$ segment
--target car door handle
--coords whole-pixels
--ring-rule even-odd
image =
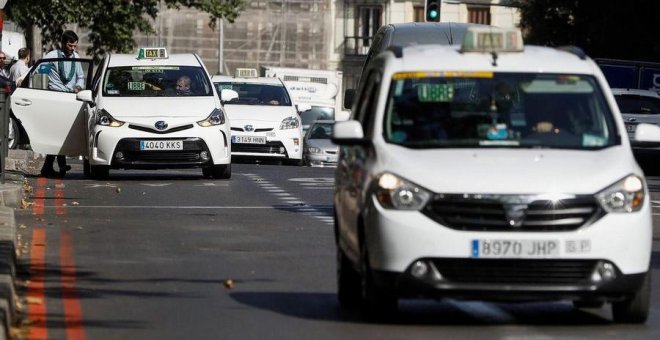
[[[27,99],[18,99],[14,101],[14,104],[21,106],[28,106],[32,104],[32,101],[31,101]]]

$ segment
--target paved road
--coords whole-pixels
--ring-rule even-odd
[[[30,281],[25,293],[29,298],[30,338],[41,339],[329,339],[545,338],[616,338],[643,339],[660,338],[660,230],[655,232],[653,269],[654,275],[653,311],[647,325],[611,325],[609,310],[576,311],[567,303],[500,304],[479,302],[436,301],[403,301],[399,321],[387,325],[361,322],[359,313],[340,310],[336,304],[331,199],[333,170],[269,165],[235,164],[233,178],[228,181],[202,179],[200,170],[168,170],[156,172],[118,171],[107,181],[83,180],[79,164],[74,164],[74,173],[63,180],[29,178],[33,188],[32,207],[17,213],[19,232],[28,245],[22,258],[28,270],[21,275]],[[650,179],[650,187],[660,193],[660,179]],[[658,193],[656,206],[660,215],[660,197]]]

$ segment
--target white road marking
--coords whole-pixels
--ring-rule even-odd
[[[171,185],[173,183],[140,183],[141,185],[153,187],[163,187]]]
[[[85,188],[115,188],[118,186],[115,184],[105,183],[107,184],[85,184]]]

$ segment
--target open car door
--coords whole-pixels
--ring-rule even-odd
[[[49,88],[49,75],[55,64],[61,61],[67,63],[79,63],[85,75],[85,89],[90,89],[93,63],[91,59],[40,59],[30,70],[21,84],[11,96],[11,109],[15,116],[24,128],[29,138],[31,147],[35,153],[73,156],[86,155],[86,132],[87,120],[83,102],[76,100],[76,94],[72,92],[63,92]]]

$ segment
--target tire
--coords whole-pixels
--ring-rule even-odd
[[[359,274],[352,266],[350,262],[342,250],[337,245],[337,256],[336,260],[337,272],[337,294],[340,307],[350,309],[359,306],[361,295],[361,283]]]
[[[361,283],[361,296],[362,312],[365,318],[370,321],[384,321],[390,319],[396,312],[398,308],[398,299],[395,294],[388,292],[377,286],[374,280],[372,271],[369,262],[366,245],[361,245],[360,261],[361,273],[360,277]]]
[[[231,164],[227,164],[225,165],[215,165],[208,167],[203,168],[202,171],[204,177],[210,177],[216,179],[231,179]]]
[[[612,303],[612,309],[613,321],[617,323],[644,323],[648,317],[650,309],[650,297],[651,277],[651,273],[647,272],[640,288],[631,296],[622,301]]]
[[[109,173],[110,167],[106,165],[90,165],[90,171],[91,177],[98,180],[105,179],[109,178]]]
[[[84,158],[83,163],[83,174],[85,178],[91,178],[91,169],[89,161],[87,158]]]
[[[8,131],[8,141],[7,145],[8,149],[17,149],[19,145],[19,141],[21,140],[21,130],[18,124],[14,118],[10,116],[9,120]]]

